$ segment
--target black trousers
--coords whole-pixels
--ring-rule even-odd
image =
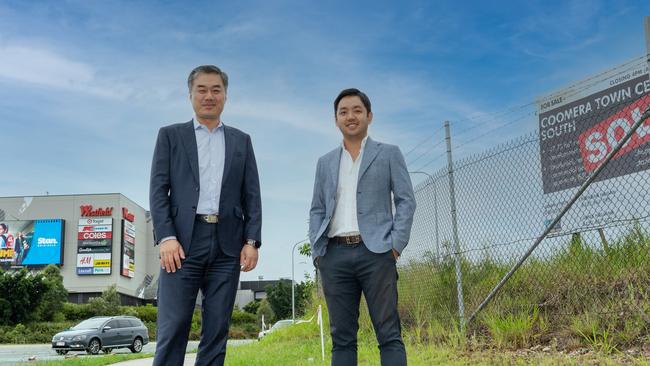
[[[186,258],[182,263],[181,269],[172,274],[161,269],[158,286],[158,313],[157,344],[153,366],[183,366],[186,348],[198,291],[200,289],[203,295],[202,309],[201,336],[195,365],[223,365],[225,360],[227,336],[240,273],[239,258],[227,256],[221,251],[217,238],[218,225],[195,221],[190,252],[186,254]]]
[[[392,251],[379,254],[369,251],[363,243],[353,246],[343,245],[330,241],[325,255],[319,259],[318,265],[321,275],[324,293],[328,308],[332,340],[332,366],[348,366],[357,365],[357,340],[360,299],[362,292],[365,297],[379,346],[382,366],[402,366],[407,364],[405,347],[402,340],[400,322],[397,306],[397,270]]]

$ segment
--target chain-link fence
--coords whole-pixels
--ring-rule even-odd
[[[508,331],[516,333],[510,345],[523,346],[535,341],[544,343],[554,338],[567,342],[610,340],[612,344],[623,346],[647,340],[650,328],[650,197],[650,120],[642,120],[642,114],[650,105],[650,83],[644,58],[639,58],[525,106],[482,121],[471,121],[473,126],[455,133],[453,120],[449,152],[441,134],[405,154],[412,174],[423,178],[415,187],[417,206],[410,242],[400,262],[400,306],[404,322],[422,332],[423,337],[434,338],[471,320],[467,326],[471,333],[501,341],[508,338],[502,334]],[[539,129],[476,154],[480,142],[509,131],[515,123],[533,118]],[[485,300],[504,277],[530,251],[530,255],[491,299]],[[581,187],[603,165],[602,170],[581,194]],[[447,164],[448,154],[467,156]],[[562,215],[562,210],[578,195],[577,201]],[[482,128],[488,132],[460,139]],[[427,172],[433,162],[442,168]],[[625,144],[620,143],[628,133],[631,137]]]

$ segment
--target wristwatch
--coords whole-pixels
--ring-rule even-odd
[[[260,243],[255,240],[251,239],[247,239],[245,242],[246,245],[249,245],[255,248],[255,249],[259,249],[261,245]]]

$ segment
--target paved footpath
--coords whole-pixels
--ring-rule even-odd
[[[139,359],[126,361],[117,363],[111,366],[151,366],[153,363],[153,358],[145,358]],[[196,358],[196,353],[190,353],[186,355],[184,363],[185,366],[190,366],[194,365]],[[254,342],[254,340],[228,340],[228,346],[230,347]]]
[[[153,363],[153,358],[146,358],[142,359],[139,359],[126,361],[114,364],[111,366],[151,366]],[[196,354],[195,353],[191,354],[187,354],[184,363],[185,366],[189,366],[194,365],[196,358]]]

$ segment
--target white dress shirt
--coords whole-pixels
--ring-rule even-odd
[[[341,147],[342,150],[339,168],[338,181],[336,199],[336,206],[329,226],[328,237],[359,235],[360,234],[358,226],[356,194],[360,167],[363,156],[365,146],[368,136],[366,136],[362,141],[360,152],[356,160],[353,160],[350,154],[345,148],[343,143]]]

